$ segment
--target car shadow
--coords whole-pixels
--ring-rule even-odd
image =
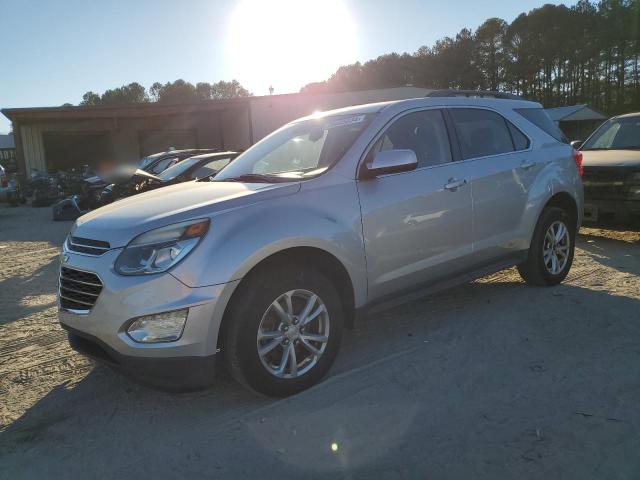
[[[613,231],[624,232],[630,231],[633,232],[640,232],[640,220],[629,220],[624,222],[620,221],[610,221],[588,222],[583,222],[582,228],[591,229],[601,229]]]
[[[599,230],[583,229],[580,233],[576,243],[577,247],[587,253],[591,259],[601,264],[619,271],[635,275],[640,275],[640,233],[636,234],[631,234],[626,230],[622,230],[622,235],[617,235],[613,232],[609,230],[603,232]],[[635,253],[633,248],[629,249],[630,245],[635,247]]]
[[[100,477],[175,478],[213,476],[217,478],[299,476],[322,478],[351,474],[369,478],[420,476],[459,478],[530,477],[541,469],[583,478],[593,476],[595,471],[627,471],[638,464],[619,460],[632,457],[640,414],[637,408],[637,347],[640,330],[635,314],[640,308],[640,300],[565,284],[550,289],[530,288],[518,281],[477,281],[376,314],[346,333],[340,355],[328,378],[314,388],[288,399],[268,399],[245,391],[220,371],[216,385],[209,390],[183,394],[167,393],[141,386],[99,365],[75,385],[57,384],[0,434],[1,464],[8,477],[81,478],[90,467]]]

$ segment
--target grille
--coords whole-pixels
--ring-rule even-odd
[[[629,197],[633,185],[639,182],[633,179],[634,171],[623,168],[617,168],[613,169],[592,167],[593,168],[585,168],[583,179],[584,190],[586,198],[595,199],[623,200]]]
[[[102,289],[102,283],[98,276],[92,273],[82,271],[66,267],[61,267],[59,281],[59,292],[60,304],[63,308],[75,310],[89,311],[95,303]]]
[[[110,245],[108,242],[72,236],[67,238],[67,246],[68,250],[89,255],[99,256],[110,250]]]

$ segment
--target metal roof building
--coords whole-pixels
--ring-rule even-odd
[[[581,105],[567,106],[545,109],[553,121],[556,122],[570,140],[583,140],[608,117],[604,114],[586,104]]]

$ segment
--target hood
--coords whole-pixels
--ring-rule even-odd
[[[112,248],[124,247],[133,237],[149,230],[185,220],[208,217],[218,212],[240,207],[279,196],[294,194],[300,189],[300,183],[278,183],[274,184],[227,182],[187,182],[158,189],[128,197],[92,211],[78,219],[72,230],[74,236],[110,242]]]
[[[582,150],[584,167],[636,167],[640,168],[640,150]]]

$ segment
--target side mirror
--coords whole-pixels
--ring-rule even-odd
[[[363,172],[364,178],[373,178],[380,175],[404,172],[416,169],[417,165],[417,158],[414,150],[405,149],[399,150],[385,150],[376,153],[373,159],[370,163],[366,163]]]
[[[579,150],[581,147],[583,143],[583,141],[581,140],[573,140],[575,141],[571,141],[570,144],[574,149]]]

